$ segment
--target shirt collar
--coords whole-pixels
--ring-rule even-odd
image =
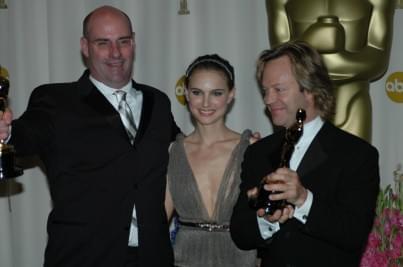
[[[125,85],[121,88],[118,89],[110,87],[101,82],[97,80],[92,76],[90,74],[89,78],[94,85],[105,95],[109,95],[114,94],[112,93],[116,91],[114,90],[122,90],[126,92],[127,93],[129,93],[131,88],[132,88],[132,82],[131,80]]]
[[[309,145],[317,134],[323,125],[324,123],[323,119],[319,116],[317,116],[317,117],[307,123],[303,125],[303,134],[297,144],[297,146],[300,145],[304,146],[305,145]]]

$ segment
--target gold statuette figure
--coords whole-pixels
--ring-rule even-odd
[[[15,151],[13,146],[5,143],[4,140],[0,140],[0,180],[12,178],[19,176],[23,173],[22,169],[15,165]],[[10,85],[8,77],[8,70],[0,66],[0,111],[3,112],[7,109],[7,99]]]
[[[294,39],[299,39],[308,42],[320,52],[326,64],[335,87],[336,105],[334,121],[335,125],[367,140],[371,141],[372,111],[369,93],[369,86],[370,82],[379,78],[386,72],[389,61],[390,49],[393,29],[393,17],[396,4],[395,0],[266,0],[269,25],[269,38],[272,46]]]

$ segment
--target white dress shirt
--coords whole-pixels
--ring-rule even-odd
[[[121,88],[116,89],[109,87],[103,83],[98,81],[91,76],[89,78],[95,86],[107,99],[116,110],[118,110],[118,103],[116,97],[113,93],[117,90],[122,90],[126,92],[126,100],[131,109],[135,125],[138,128],[140,120],[143,101],[143,95],[141,91],[137,90],[133,90],[131,81],[127,84]],[[134,205],[133,209],[128,246],[134,247],[138,246],[138,230],[136,216],[136,210]]]
[[[325,122],[318,115],[316,118],[309,122],[305,124],[304,123],[303,134],[300,139],[295,146],[295,148],[290,160],[290,169],[296,171],[302,159],[309,147],[312,141],[319,131]],[[294,217],[304,224],[306,223],[313,200],[313,196],[312,192],[307,189],[307,198],[303,204],[299,207],[295,207],[295,209],[293,217]],[[280,229],[280,225],[278,222],[272,223],[268,221],[261,217],[258,217],[258,224],[259,228],[262,238],[266,239],[269,238],[276,232]]]

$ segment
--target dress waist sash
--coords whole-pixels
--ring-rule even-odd
[[[210,232],[228,232],[229,230],[229,225],[212,223],[204,223],[184,222],[180,220],[178,220],[179,225],[181,225],[194,228],[198,228],[198,229]]]

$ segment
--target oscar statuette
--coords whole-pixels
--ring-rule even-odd
[[[296,116],[296,121],[290,128],[286,129],[284,140],[282,144],[281,151],[279,168],[286,167],[284,168],[289,168],[290,160],[295,146],[303,133],[303,122],[306,117],[306,112],[302,109],[298,109]],[[274,212],[278,209],[283,209],[287,204],[287,200],[276,200],[274,201],[269,199],[270,194],[274,194],[279,193],[274,191],[270,192],[264,189],[265,181],[264,183],[264,179],[259,186],[257,196],[249,198],[249,204],[252,208],[256,210],[260,209],[264,209],[265,214],[273,215]]]
[[[4,140],[0,140],[0,180],[12,178],[22,175],[23,172],[21,168],[17,167],[15,164],[15,151],[13,145],[6,144]],[[7,105],[7,99],[10,85],[8,77],[8,73],[6,69],[0,66],[0,111],[5,112]]]

